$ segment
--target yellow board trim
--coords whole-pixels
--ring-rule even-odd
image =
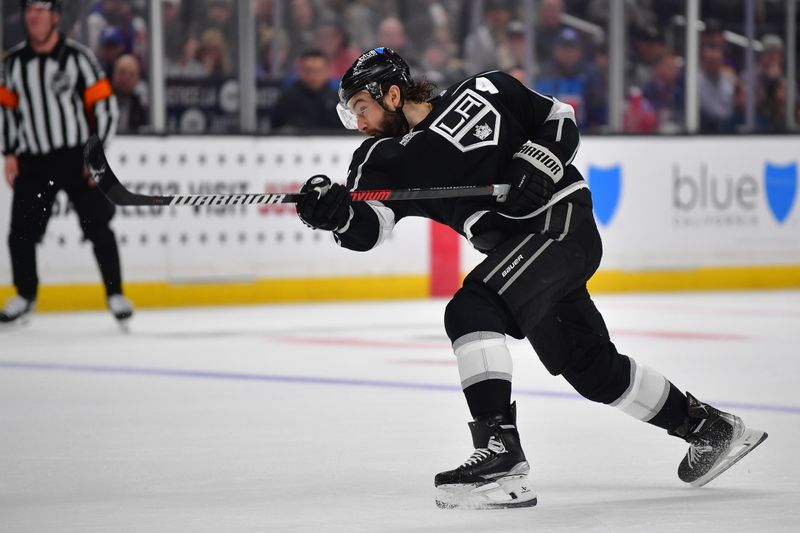
[[[790,265],[788,266],[766,266],[701,268],[677,271],[643,271],[601,270],[588,282],[589,290],[595,293],[646,292],[700,291],[723,290],[795,289],[800,288],[800,265]]]
[[[251,282],[229,283],[196,283],[134,282],[125,284],[126,294],[138,308],[195,306],[355,300],[412,299],[427,298],[430,293],[430,281],[427,275],[411,276],[352,277],[293,279],[264,279]],[[595,293],[777,289],[800,289],[800,265],[787,266],[702,268],[680,271],[643,271],[601,270],[590,280],[589,289]],[[105,308],[104,294],[100,284],[72,284],[68,285],[44,285],[40,289],[37,311],[93,310]],[[13,296],[15,290],[8,286],[0,286],[0,301]]]
[[[213,305],[238,305],[266,303],[425,298],[429,293],[429,281],[426,275],[344,278],[264,279],[251,282],[205,283],[131,282],[124,285],[125,293],[133,302],[136,308],[196,306]],[[44,285],[40,287],[36,311],[96,310],[105,308],[104,292],[100,284],[75,284],[71,285]],[[4,299],[14,295],[13,287],[0,287],[0,298]]]

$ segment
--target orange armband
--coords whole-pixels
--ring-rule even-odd
[[[107,78],[102,78],[93,85],[85,90],[83,98],[85,108],[91,109],[98,101],[109,98],[112,94],[112,88]]]
[[[12,109],[16,109],[18,106],[19,99],[17,94],[0,84],[0,106]]]

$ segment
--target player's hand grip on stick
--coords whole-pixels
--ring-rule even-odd
[[[514,216],[521,216],[534,211],[547,204],[550,200],[554,192],[556,183],[563,177],[564,168],[559,158],[554,152],[554,147],[549,147],[528,141],[514,155],[505,176],[511,188],[501,209],[504,213]]]
[[[287,203],[298,203],[306,193],[219,194],[159,195],[148,195],[132,193],[121,183],[108,163],[101,141],[96,135],[92,135],[84,147],[84,157],[88,168],[98,187],[113,204],[121,206],[183,205],[196,207],[206,205],[253,205]],[[349,191],[350,199],[355,202],[374,201],[390,201],[474,197],[494,197],[499,198],[508,193],[509,186],[504,184],[491,185],[434,187],[430,188],[365,190]]]
[[[300,191],[301,197],[297,204],[297,211],[300,218],[308,227],[329,231],[335,231],[344,227],[349,220],[351,199],[350,194],[344,186],[338,183],[333,183],[326,175],[315,175],[305,182]]]

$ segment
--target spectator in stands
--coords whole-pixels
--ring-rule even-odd
[[[316,9],[311,0],[292,0],[288,3],[289,13],[287,28],[287,32],[289,40],[289,48],[287,60],[289,65],[295,63],[300,54],[314,46],[314,29],[318,18]]]
[[[648,101],[643,98],[641,90],[636,86],[632,86],[629,90],[626,105],[623,114],[623,131],[627,133],[651,133],[655,132],[658,126],[658,117],[656,112]]]
[[[203,66],[196,60],[199,41],[190,34],[189,23],[183,15],[184,5],[181,0],[162,0],[162,12],[164,32],[164,38],[165,74],[171,78],[194,78],[206,76]],[[190,5],[191,0],[187,0]]]
[[[787,88],[788,84],[784,69],[785,61],[783,40],[776,34],[765,34],[761,40],[763,49],[758,58],[756,73],[756,121],[757,131],[768,132],[776,132],[785,131],[787,126],[785,112],[786,99],[788,95]],[[794,105],[795,110],[799,108]]]
[[[437,41],[432,41],[426,48],[423,54],[421,70],[422,78],[426,79],[436,84],[439,89],[445,89],[457,82],[463,80],[465,73],[459,62],[458,58],[454,57],[450,50]]]
[[[140,81],[140,66],[137,58],[131,54],[125,54],[118,58],[113,68],[112,81],[113,92],[117,99],[119,114],[117,130],[121,134],[138,132],[141,127],[149,123],[147,111],[136,91],[138,85]]]
[[[653,107],[658,115],[659,131],[663,133],[676,133],[682,129],[684,120],[685,96],[684,80],[678,57],[668,49],[658,57],[654,64],[653,77],[643,88],[643,96]]]
[[[758,57],[758,78],[765,79],[779,77],[783,75],[784,71],[784,49],[783,40],[778,35],[772,34],[767,34],[762,37],[761,41],[763,48]]]
[[[124,37],[120,29],[115,26],[107,26],[102,31],[99,38],[99,45],[97,51],[97,56],[104,71],[109,75],[112,71],[117,59],[126,53],[125,50]]]
[[[601,97],[601,79],[593,64],[585,61],[582,41],[572,28],[563,28],[553,46],[553,58],[545,63],[536,79],[535,87],[538,92],[554,96],[559,100],[573,106],[578,126],[584,128],[602,121],[605,114],[605,103]]]
[[[410,66],[412,77],[416,72],[420,68],[419,55],[414,47],[409,42],[405,30],[405,25],[401,20],[395,17],[388,17],[379,24],[376,44],[380,46],[385,46],[392,49],[403,57]]]
[[[181,8],[181,0],[161,0],[162,12],[162,22],[164,29],[164,52],[167,60],[177,60],[183,54],[183,46],[187,36],[187,29],[183,23],[180,16]]]
[[[653,77],[653,72],[656,61],[662,57],[666,52],[666,44],[663,32],[658,26],[653,25],[642,28],[639,28],[634,31],[635,51],[633,67],[633,71],[630,76],[632,83],[641,87],[645,86]]]
[[[524,23],[518,20],[511,20],[508,24],[507,31],[509,46],[509,50],[512,66],[508,71],[510,74],[513,69],[524,69],[526,62],[526,57],[528,49],[527,42],[526,29]],[[529,82],[522,82],[527,85]],[[534,68],[538,65],[532,65]],[[526,75],[523,79],[527,79]]]
[[[396,15],[405,23],[406,31],[410,41],[415,44],[428,43],[435,41],[447,48],[450,55],[460,55],[460,44],[463,39],[454,37],[456,34],[455,25],[464,10],[471,11],[473,2],[465,2],[461,0],[391,0],[384,3],[395,6]],[[454,49],[450,49],[457,39],[459,42]]]
[[[655,13],[656,6],[671,14],[677,12],[680,8],[676,6],[676,2],[683,4],[684,0],[624,0],[624,8],[627,28],[641,28],[657,24],[659,21]],[[567,0],[571,8],[568,12],[577,14],[602,27],[607,28],[611,11],[611,2],[616,0],[588,0],[582,9]]]
[[[764,103],[768,87],[774,91],[775,87],[774,80],[783,78],[785,73],[784,68],[784,48],[783,41],[778,35],[772,34],[767,34],[762,37],[761,42],[763,49],[758,57],[756,69],[756,105],[760,106]]]
[[[593,111],[589,118],[589,123],[586,131],[601,132],[607,129],[609,123],[608,114],[609,63],[608,46],[604,37],[600,37],[594,41],[591,56],[591,60],[595,74],[593,86]]]
[[[286,133],[307,130],[341,130],[341,124],[336,111],[339,93],[330,86],[330,69],[327,57],[319,50],[310,50],[302,54],[298,61],[298,80],[282,92],[272,114],[272,127],[274,131]]]
[[[561,21],[561,16],[564,11],[563,0],[542,0],[536,21],[535,44],[536,48],[537,64],[542,64],[553,59],[553,45],[561,31],[565,27]]]
[[[232,71],[236,71],[236,66],[233,59],[238,57],[239,43],[239,37],[233,0],[206,0],[205,19],[200,31],[201,36],[206,30],[216,30],[222,35],[228,54],[229,61]]]
[[[701,34],[701,45],[706,46],[704,45],[716,46],[724,49],[725,45],[724,29],[722,23],[717,18],[709,18],[704,21],[705,26]]]
[[[765,133],[786,131],[786,127],[785,104],[787,96],[787,86],[785,77],[779,76],[766,79],[763,85],[759,87],[763,97],[756,107],[756,131]]]
[[[343,9],[343,19],[347,28],[353,29],[353,33],[352,38],[356,47],[360,50],[366,50],[374,46],[379,42],[377,29],[386,15],[385,2],[382,0],[351,0]]]
[[[471,75],[483,71],[495,69],[506,70],[514,66],[510,53],[507,31],[507,27],[511,17],[510,7],[507,0],[484,0],[484,20],[475,30],[466,37],[464,44],[464,60],[467,74]]]
[[[116,26],[120,31],[123,37],[124,53],[131,53],[137,56],[141,62],[145,59],[145,45],[147,41],[146,32],[146,25],[143,18],[135,14],[129,1],[125,0],[100,0],[93,5],[90,13],[86,20],[88,31],[88,45],[94,50],[99,52],[100,38],[103,29],[108,26]]]
[[[232,75],[234,71],[231,65],[231,59],[225,41],[224,37],[220,30],[216,29],[207,29],[202,33],[199,44],[198,53],[198,61],[202,65],[205,75],[211,77],[227,77]]]
[[[257,0],[255,7],[256,27],[258,52],[257,77],[259,81],[282,78],[285,74],[288,54],[288,38],[285,30],[275,28],[274,12],[275,0]]]
[[[331,76],[336,79],[341,79],[345,72],[360,55],[359,51],[353,49],[350,45],[349,35],[337,20],[333,18],[329,18],[324,20],[315,28],[314,39],[316,46],[326,57],[329,61]]]
[[[700,129],[704,132],[731,132],[734,126],[735,100],[738,80],[736,75],[730,68],[725,66],[723,48],[713,41],[707,41],[701,47],[699,83],[700,115]]]
[[[700,36],[700,48],[707,46],[714,48],[718,48],[722,51],[723,57],[723,64],[733,68],[739,73],[741,65],[736,65],[730,55],[725,37],[725,31],[722,23],[719,19],[713,18],[709,18],[704,21],[705,27]]]

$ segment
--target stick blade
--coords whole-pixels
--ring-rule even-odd
[[[103,193],[108,195],[108,191],[113,185],[113,179],[106,179],[109,173],[109,166],[103,148],[102,142],[96,134],[92,134],[88,140],[84,147],[84,159],[89,170],[94,180]]]
[[[170,197],[140,195],[132,193],[122,185],[108,163],[104,150],[102,142],[96,134],[92,134],[84,146],[84,159],[88,169],[97,186],[110,202],[116,205],[164,205],[169,203]]]

